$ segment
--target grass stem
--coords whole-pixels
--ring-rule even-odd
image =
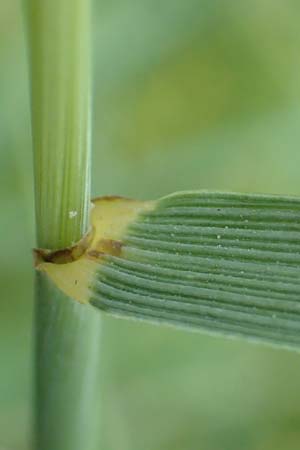
[[[90,93],[91,89],[90,48],[90,0],[27,0],[26,8],[29,40],[32,110],[32,126],[34,158],[37,237],[38,246],[54,250],[72,245],[87,231],[90,202]],[[36,331],[35,410],[35,450],[99,450],[99,350],[100,317],[87,307],[76,304],[56,289],[42,274],[38,274],[36,280],[36,303],[35,326]]]

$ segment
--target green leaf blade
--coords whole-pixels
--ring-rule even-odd
[[[140,215],[129,227],[123,240],[122,253],[118,256],[108,255],[104,257],[104,264],[100,264],[91,291],[90,303],[101,309],[117,315],[130,317],[225,335],[238,336],[288,347],[300,347],[300,201],[296,198],[245,194],[188,192],[174,194],[158,201],[154,209]]]

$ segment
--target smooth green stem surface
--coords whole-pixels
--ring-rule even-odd
[[[99,350],[101,328],[100,317],[93,311],[66,297],[42,274],[38,274],[36,282],[36,323],[35,327],[36,339],[35,413],[35,450],[100,450],[100,422],[99,418],[101,395],[100,389],[101,381]]]
[[[37,237],[39,247],[57,249],[72,245],[87,231],[90,194],[90,6],[89,0],[27,0],[26,9],[29,37],[32,105],[32,122],[34,155]],[[99,431],[100,350],[99,346],[100,316],[87,307],[77,304],[58,291],[42,274],[38,274],[36,281],[36,304],[35,327],[36,332],[35,413],[34,441],[36,450],[99,450]]]
[[[90,35],[89,0],[28,0],[28,10],[31,65],[32,121],[34,152],[37,233],[39,246],[52,249],[65,247],[78,240],[87,229],[90,189]]]

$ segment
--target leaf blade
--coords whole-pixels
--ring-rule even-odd
[[[296,198],[243,194],[195,192],[173,194],[160,200],[152,210],[144,212],[130,224],[123,238],[122,254],[118,256],[104,256],[91,287],[91,304],[112,314],[174,325],[220,334],[239,336],[283,346],[298,347],[300,343],[300,250],[300,201]]]

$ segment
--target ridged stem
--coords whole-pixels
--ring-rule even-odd
[[[26,8],[29,39],[32,102],[32,120],[34,159],[37,235],[38,246],[52,250],[72,245],[87,231],[90,194],[90,6],[89,0],[27,0]],[[100,317],[87,307],[80,306],[59,292],[42,274],[38,274],[36,281],[36,304],[35,327],[36,331],[35,412],[34,444],[36,450],[99,450],[99,349]]]
[[[89,34],[90,22],[89,11],[90,7],[89,0],[28,0],[28,11],[31,61],[32,101],[32,114],[34,155],[36,210],[38,245],[45,248],[63,248],[78,240],[87,229],[90,189],[90,62],[90,38]]]

